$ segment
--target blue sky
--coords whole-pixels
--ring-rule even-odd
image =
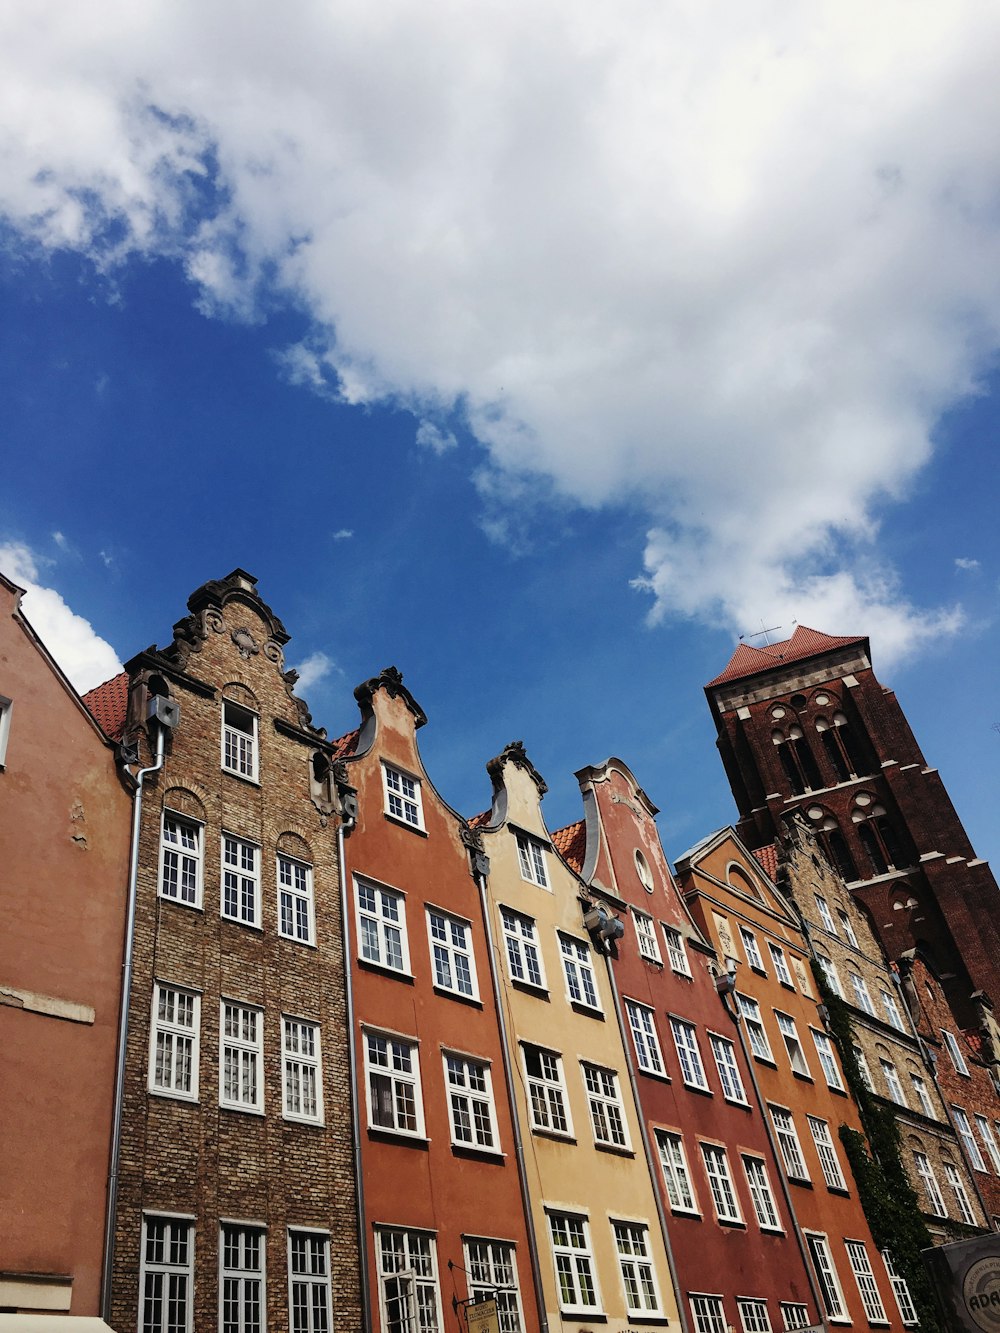
[[[735,28],[719,7],[629,6],[616,22],[587,4],[522,7],[387,4],[378,15],[315,2],[279,26],[272,8],[219,6],[99,3],[104,21],[84,24],[44,1],[0,19],[2,152],[0,278],[0,567],[31,587],[24,608],[83,687],[150,642],[165,643],[191,589],[242,565],[291,631],[290,664],[311,663],[306,698],[331,735],[355,725],[354,684],[394,662],[430,716],[421,747],[442,795],[469,815],[487,804],[486,759],[520,737],[551,785],[545,811],[554,827],[581,813],[572,770],[618,752],[662,809],[663,840],[672,856],[733,815],[701,686],[725,664],[738,633],[794,622],[871,636],[878,675],[897,689],[929,761],[939,766],[981,855],[994,853],[1000,738],[996,433],[1000,419],[999,151],[982,126],[997,123],[1000,20],[963,5],[888,7],[876,24],[864,6],[748,4]]]

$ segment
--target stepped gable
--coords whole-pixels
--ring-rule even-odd
[[[552,843],[567,863],[578,873],[582,872],[586,848],[586,831],[585,820],[582,819],[552,833]]]
[[[789,639],[763,648],[740,642],[725,669],[706,685],[707,689],[747,676],[763,672],[837,648],[867,642],[867,636],[832,636],[800,624]]]
[[[129,681],[128,673],[124,671],[82,695],[82,701],[103,731],[112,740],[120,742],[124,734],[128,703]]]

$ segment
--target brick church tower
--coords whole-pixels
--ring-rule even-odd
[[[890,959],[918,946],[938,972],[958,1017],[971,1026],[975,1020],[971,996],[977,991],[1000,1003],[1000,894],[988,864],[977,857],[936,769],[928,767],[893,692],[875,679],[867,637],[834,637],[799,625],[789,640],[760,648],[740,643],[724,671],[704,687],[718,731],[718,745],[740,813],[739,834],[754,849],[780,839],[790,818],[799,817],[814,831],[827,856],[869,911]]]

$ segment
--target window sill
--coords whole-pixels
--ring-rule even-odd
[[[458,1143],[453,1141],[451,1146],[453,1155],[466,1160],[472,1160],[504,1166],[507,1154],[500,1150],[478,1147],[473,1145]]]
[[[776,1070],[778,1069],[777,1062],[771,1057],[765,1057],[753,1053],[753,1057],[756,1062]]]
[[[719,1226],[733,1229],[747,1231],[747,1223],[741,1219],[733,1219],[716,1217],[715,1219]]]
[[[671,1078],[665,1073],[643,1068],[640,1064],[639,1072],[646,1077],[668,1084],[672,1082]]]
[[[799,1080],[810,1084],[814,1084],[814,1080],[811,1075],[792,1069],[791,1071],[794,1077]]]
[[[751,963],[749,964],[750,970],[759,976],[766,978],[767,976],[767,971],[763,967],[759,967]]]
[[[240,782],[260,788],[261,782],[259,777],[251,777],[237,772],[222,765],[221,771],[228,776],[234,778]]]
[[[279,932],[278,937],[281,941],[300,947],[315,949],[318,947],[315,941],[302,939]]]
[[[467,996],[459,992],[434,984],[432,989],[436,995],[447,998],[480,1010],[483,1010],[483,1002],[477,997],[471,996]]]
[[[635,1158],[635,1151],[628,1147],[596,1141],[595,1140],[594,1146],[597,1151],[608,1153],[612,1155],[629,1158]]]
[[[809,1190],[813,1190],[813,1183],[809,1178],[790,1175],[786,1176],[790,1183]]]
[[[714,1095],[713,1091],[709,1088],[690,1083],[685,1080],[683,1083],[685,1089],[694,1093],[707,1097],[712,1098]]]
[[[560,1309],[560,1315],[565,1320],[583,1321],[586,1320],[595,1323],[607,1324],[608,1320],[608,1316],[602,1312],[596,1311],[579,1312],[574,1310],[570,1310]]]
[[[761,1226],[760,1229],[763,1234],[778,1236],[785,1236],[786,1234],[785,1229],[766,1226]]]
[[[195,911],[200,913],[204,913],[204,908],[201,902],[192,903],[184,901],[171,895],[164,894],[162,890],[158,890],[157,896],[159,901],[172,904],[187,911]]]
[[[534,1135],[558,1142],[575,1145],[577,1141],[576,1137],[572,1134],[540,1127],[532,1126],[531,1131]]]
[[[602,1010],[598,1009],[579,1001],[571,1000],[570,1003],[571,1007],[575,1012],[602,1022],[605,1022],[605,1016]]]
[[[747,1101],[728,1097],[724,1095],[724,1099],[727,1104],[748,1111],[752,1111],[752,1105]]]
[[[326,1128],[325,1120],[302,1117],[287,1114],[283,1114],[282,1119],[287,1124],[302,1127],[307,1127],[322,1130]]]
[[[549,1001],[550,997],[549,991],[547,987],[537,985],[531,982],[514,978],[511,978],[511,983],[513,987],[527,994]]]
[[[254,932],[263,937],[264,930],[262,924],[245,921],[220,913],[220,920],[225,923],[240,927]]]
[[[415,985],[415,977],[410,973],[400,971],[382,964],[373,962],[360,957],[356,959],[357,965],[360,969],[394,979],[410,986]]]
[[[795,987],[791,982],[787,982],[779,978],[779,984],[784,988],[792,992],[795,992]]]
[[[196,1095],[191,1095],[174,1092],[160,1088],[147,1087],[147,1095],[163,1101],[184,1104],[182,1105],[196,1106],[200,1105],[200,1098]]]
[[[672,1216],[686,1218],[691,1220],[700,1222],[702,1218],[700,1211],[689,1209],[671,1207],[671,1212]]]
[[[664,965],[661,959],[649,956],[640,952],[639,956],[642,961],[655,967],[662,971],[664,970]]]
[[[425,1136],[378,1126],[368,1125],[368,1135],[371,1140],[384,1143],[410,1147],[424,1151],[428,1151],[431,1140]]]
[[[650,1326],[665,1327],[669,1325],[670,1321],[669,1317],[658,1314],[648,1313],[630,1313],[628,1316],[628,1324],[636,1326]]]
[[[428,837],[427,831],[422,827],[419,827],[393,815],[387,811],[383,811],[384,818],[387,822],[404,829],[420,837],[424,838]]]
[[[245,1106],[240,1106],[224,1103],[220,1101],[220,1110],[232,1112],[241,1115],[245,1115],[255,1117],[263,1120],[265,1117],[265,1111],[261,1108]]]

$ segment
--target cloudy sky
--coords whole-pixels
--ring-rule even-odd
[[[194,586],[243,565],[288,626],[316,719],[336,733],[354,724],[353,684],[394,661],[430,714],[424,754],[445,796],[469,814],[487,802],[483,762],[510,738],[523,737],[549,781],[552,824],[577,817],[573,769],[620,752],[658,803],[672,854],[733,815],[700,686],[725,663],[737,635],[796,623],[871,635],[878,672],[897,687],[930,760],[940,766],[983,855],[993,850],[1000,737],[996,432],[1000,397],[1000,9],[961,1],[850,3],[538,0],[534,4],[307,0],[299,4],[23,0],[0,9],[0,566],[30,589],[25,610],[84,688],[149,642],[164,642]]]

